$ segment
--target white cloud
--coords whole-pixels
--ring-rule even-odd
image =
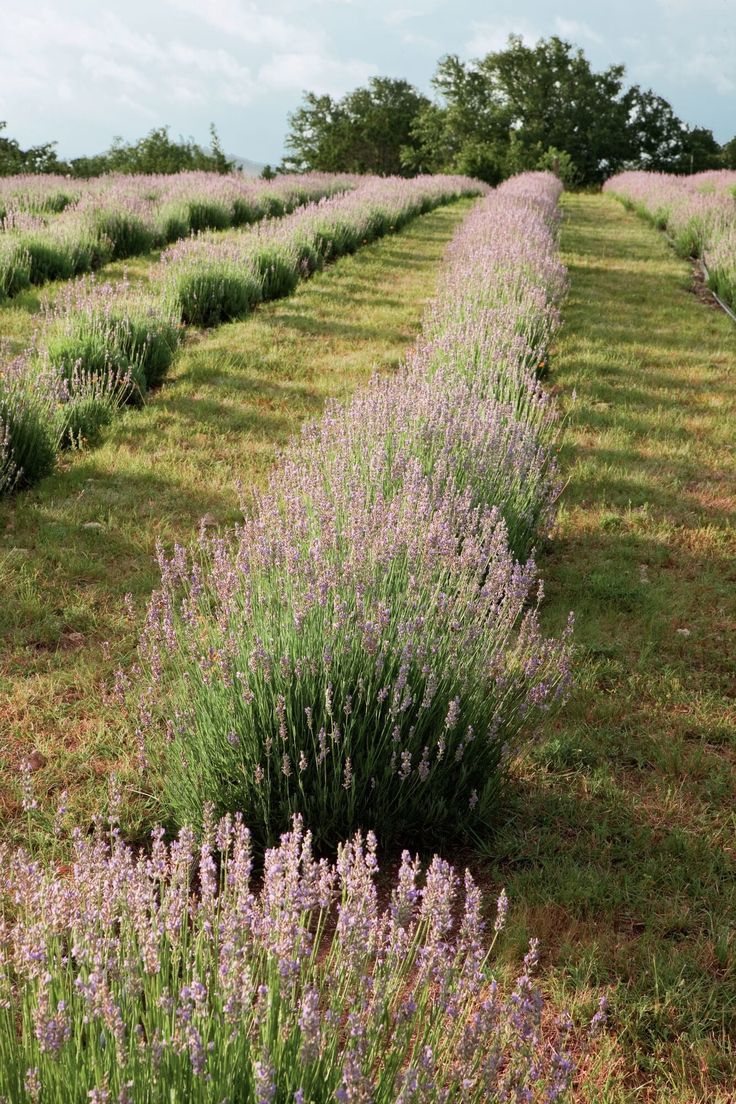
[[[587,41],[599,44],[603,42],[603,37],[590,27],[587,23],[572,19],[567,19],[560,17],[556,17],[555,22],[555,28],[558,34],[564,39],[570,41],[576,45],[583,41]]]
[[[501,21],[492,23],[485,23],[475,22],[471,23],[472,36],[467,42],[465,48],[468,54],[476,56],[498,51],[504,49],[511,34],[520,36],[526,45],[532,45],[539,39],[540,33],[526,21],[522,19],[514,21]]]
[[[736,55],[732,49],[717,51],[704,45],[698,45],[687,58],[684,64],[684,70],[688,77],[710,86],[720,95],[730,95],[736,92],[736,80],[731,76],[735,71],[733,59]]]
[[[378,73],[377,66],[357,61],[337,62],[324,55],[300,52],[276,54],[258,71],[257,83],[267,89],[294,90],[299,92],[305,89],[321,94],[340,95]]]
[[[325,41],[321,31],[303,22],[290,22],[282,17],[268,13],[264,4],[239,0],[166,0],[172,7],[201,19],[211,27],[229,36],[233,36],[251,45],[266,46],[282,51],[313,51]]]

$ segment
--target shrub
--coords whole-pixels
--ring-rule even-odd
[[[58,389],[58,403],[54,414],[57,433],[61,448],[80,448],[85,445],[96,443],[103,429],[111,423],[117,409],[129,400],[131,392],[137,390],[130,374],[121,376],[109,371],[96,374],[74,367],[70,379],[60,375]]]
[[[23,244],[17,238],[0,234],[0,301],[15,295],[30,286],[31,280],[31,261],[29,253]]]
[[[157,242],[164,244],[186,237],[190,230],[189,214],[185,203],[179,199],[175,201],[164,205],[157,211],[155,218],[155,234]]]
[[[0,381],[0,493],[29,486],[51,473],[55,465],[58,441],[55,435],[50,404],[42,392],[35,385],[26,363],[17,361]]]
[[[253,265],[262,283],[262,298],[266,301],[287,296],[293,293],[300,280],[300,269],[298,260],[294,250],[274,243],[262,245],[254,254]]]
[[[450,273],[428,315],[427,336],[400,376],[366,390],[346,408],[334,407],[285,456],[255,510],[231,541],[203,539],[191,567],[181,552],[163,566],[163,586],[151,604],[140,657],[153,682],[142,691],[142,731],[162,772],[166,804],[177,823],[199,820],[207,800],[222,812],[243,809],[258,835],[271,840],[295,811],[304,814],[320,842],[339,839],[357,826],[372,825],[388,839],[466,834],[481,829],[496,816],[507,762],[538,714],[564,695],[569,676],[569,641],[542,639],[536,616],[537,573],[532,560],[518,562],[508,542],[526,555],[540,525],[549,523],[558,490],[552,449],[558,416],[524,361],[540,354],[518,335],[519,319],[534,319],[533,332],[549,340],[558,320],[555,303],[566,283],[555,253],[553,204],[544,206],[545,176],[539,201],[518,191],[492,197],[460,235],[450,256]],[[326,224],[322,209],[312,227]]]
[[[24,235],[24,245],[30,260],[30,283],[36,285],[40,285],[50,280],[61,279],[67,279],[76,273],[75,264],[77,258],[71,254],[64,242],[47,237]]]
[[[186,324],[209,327],[234,319],[246,317],[262,297],[262,284],[258,273],[250,266],[224,256],[219,257],[214,254],[210,257],[202,256],[183,266],[167,265],[164,271],[165,300]]]
[[[108,285],[82,284],[72,290],[61,303],[43,338],[43,354],[47,362],[72,386],[75,371],[82,378],[119,379],[129,377],[128,400],[135,401],[148,387],[157,385],[169,369],[179,338],[179,327],[174,314],[124,287],[121,292]]]
[[[187,828],[168,846],[155,830],[149,856],[136,854],[116,834],[75,835],[73,862],[62,876],[24,854],[1,849],[0,913],[0,1094],[17,1104],[53,1099],[55,1104],[143,1100],[153,1104],[231,1100],[249,1104],[327,1104],[336,1100],[434,1104],[459,1099],[475,1104],[504,1099],[553,1102],[566,1096],[573,1073],[569,1019],[542,1027],[543,1001],[531,978],[537,959],[537,942],[531,944],[522,975],[504,991],[491,973],[491,950],[505,918],[506,898],[500,896],[493,937],[486,934],[480,893],[467,872],[462,899],[458,876],[449,864],[435,857],[423,875],[419,862],[405,852],[386,908],[381,910],[376,889],[376,843],[372,834],[341,845],[335,864],[314,859],[310,837],[299,820],[266,857],[263,878],[253,885],[250,838],[239,817],[208,828],[200,848]],[[191,873],[195,872],[199,893],[192,895]]]
[[[115,260],[146,252],[155,245],[155,234],[153,228],[133,212],[124,208],[97,208],[89,213],[89,225],[97,240],[103,243],[109,243],[110,251],[110,259]]]
[[[208,230],[226,229],[231,223],[231,217],[228,209],[222,202],[202,196],[195,199],[190,199],[185,204],[190,231],[197,232]]]

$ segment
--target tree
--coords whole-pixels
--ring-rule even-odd
[[[581,50],[555,36],[530,46],[517,36],[510,36],[507,47],[467,64],[452,55],[441,60],[433,82],[439,98],[420,113],[414,125],[415,148],[408,163],[416,170],[429,165],[432,171],[460,171],[472,173],[493,184],[512,173],[556,165],[568,183],[596,184],[623,167],[679,171],[688,158],[689,141],[693,146],[693,165],[701,165],[715,155],[704,134],[691,132],[675,114],[670,104],[652,91],[625,85],[625,67],[616,64],[596,73]]]
[[[666,172],[673,171],[680,162],[685,150],[686,127],[675,114],[670,104],[651,90],[643,90],[635,85],[626,93],[626,101],[629,113],[628,124],[629,153],[626,161],[630,167]]]
[[[688,173],[699,172],[723,167],[723,152],[710,129],[701,127],[685,128],[682,154],[673,171]]]
[[[22,150],[17,141],[0,134],[0,176],[14,175],[20,173],[54,173],[67,171],[67,167],[59,161],[55,149],[56,143],[52,142]],[[5,121],[0,121],[0,131],[4,130],[7,125]]]
[[[731,140],[724,144],[721,151],[723,167],[736,171],[736,135]]]
[[[336,171],[381,174],[405,174],[412,171],[408,166],[405,151],[415,144],[412,127],[420,111],[429,106],[429,100],[405,80],[377,77],[370,80],[368,86],[358,88],[337,101],[328,95],[305,93],[303,104],[289,116],[289,132],[286,139],[287,154],[282,167],[288,171]]]
[[[210,124],[210,149],[206,150],[191,139],[186,140],[181,137],[178,142],[171,138],[167,126],[152,129],[147,135],[133,143],[127,143],[120,137],[114,138],[109,151],[95,156],[75,159],[71,162],[71,170],[74,176],[87,177],[107,172],[131,173],[173,173],[196,170],[224,173],[232,171],[235,165],[223,152],[215,126]]]
[[[412,144],[404,147],[404,164],[414,171],[442,171],[457,172],[477,177],[493,184],[498,183],[506,174],[506,157],[509,138],[510,117],[493,96],[486,77],[473,65],[465,65],[457,56],[451,55],[441,59],[433,84],[441,98],[441,103],[427,103],[419,112],[412,126]]]

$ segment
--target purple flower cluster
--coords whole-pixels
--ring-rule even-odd
[[[699,257],[707,265],[709,286],[731,305],[736,306],[736,171],[721,170],[685,176],[645,172],[626,172],[613,177],[604,185],[604,190],[609,191],[629,207],[650,220],[660,229],[665,230],[681,255]]]
[[[61,178],[9,177],[0,182],[0,298],[11,295],[31,284],[40,284],[49,279],[63,279],[98,268],[107,261],[137,254],[205,229],[220,229],[252,223],[269,216],[282,215],[301,205],[357,187],[362,178],[349,174],[309,174],[279,177],[269,182],[232,174],[195,172],[170,175],[109,175],[74,184]]]
[[[208,325],[243,315],[256,300],[288,294],[303,275],[307,275],[331,259],[354,250],[402,225],[414,216],[462,195],[473,195],[488,189],[483,185],[464,177],[436,176],[410,179],[368,177],[350,192],[310,203],[283,219],[263,222],[246,234],[202,235],[175,243],[162,256],[162,278],[168,297],[186,322]]]
[[[151,599],[136,680],[140,720],[138,737],[161,772],[169,811],[182,823],[199,823],[207,801],[223,813],[241,809],[261,839],[271,840],[298,811],[321,842],[339,840],[361,825],[370,825],[386,839],[453,835],[481,827],[495,815],[506,766],[540,713],[565,696],[570,676],[570,626],[560,639],[544,639],[536,614],[542,587],[529,548],[550,522],[559,484],[553,457],[558,416],[535,376],[556,326],[566,277],[555,252],[557,180],[549,174],[530,174],[490,194],[471,215],[450,249],[436,302],[428,309],[426,329],[403,369],[389,380],[375,381],[346,407],[331,406],[320,424],[307,427],[280,462],[254,511],[234,534],[202,538],[191,560],[181,548],[162,562],[163,586]]]
[[[53,412],[42,436],[52,442],[52,452],[70,444],[93,440],[123,402],[138,402],[147,389],[158,384],[167,373],[182,335],[182,323],[210,324],[247,314],[257,302],[291,293],[299,280],[330,258],[355,249],[422,212],[462,194],[475,194],[486,187],[462,177],[419,178],[413,181],[318,174],[280,180],[264,193],[265,184],[245,184],[242,179],[203,174],[185,174],[177,178],[122,178],[120,195],[105,192],[106,205],[115,197],[114,217],[125,222],[142,196],[134,191],[150,180],[150,188],[164,189],[169,202],[205,203],[207,185],[213,185],[213,202],[241,203],[241,221],[248,221],[245,206],[250,190],[264,202],[250,211],[254,219],[288,210],[301,200],[305,203],[288,217],[265,219],[260,227],[216,235],[198,235],[168,251],[145,290],[130,286],[126,279],[114,287],[87,277],[68,284],[44,318],[30,349],[16,362],[26,365],[27,390],[37,392],[39,379],[49,384],[46,406]],[[48,464],[30,464],[14,422],[4,415],[6,389],[0,372],[0,491],[34,481],[31,473],[47,474]],[[6,240],[0,234],[0,285]],[[81,203],[94,204],[98,197],[91,191]]]
[[[46,1100],[59,1104],[150,1102],[306,1102],[390,1100],[410,1104],[500,1101],[552,1102],[566,1096],[572,1076],[568,1022],[542,1024],[542,998],[531,977],[537,959],[533,944],[517,983],[502,989],[491,973],[490,955],[508,906],[503,895],[493,935],[486,934],[481,895],[468,871],[462,881],[448,863],[435,857],[423,873],[418,860],[405,851],[385,908],[378,904],[376,838],[359,834],[340,847],[334,864],[314,857],[311,838],[299,819],[266,856],[261,879],[252,879],[251,838],[240,817],[208,822],[200,845],[187,828],[171,844],[155,829],[148,850],[140,854],[122,841],[116,829],[74,836],[71,863],[61,874],[22,851],[0,850],[0,1098],[20,1104]]]

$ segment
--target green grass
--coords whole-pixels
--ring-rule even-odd
[[[140,411],[125,411],[94,451],[65,455],[61,469],[31,491],[0,503],[0,730],[4,736],[0,807],[7,836],[23,829],[18,803],[17,768],[34,750],[47,762],[36,774],[43,816],[53,794],[67,786],[73,813],[82,824],[99,805],[106,775],[112,767],[124,774],[135,752],[127,725],[104,700],[102,688],[119,666],[131,663],[148,596],[159,578],[154,558],[157,540],[169,550],[175,541],[189,542],[203,516],[213,524],[232,524],[240,517],[236,479],[248,490],[263,481],[277,453],[305,418],[318,416],[327,397],[345,397],[375,369],[395,367],[418,330],[425,302],[432,295],[443,250],[473,201],[464,200],[415,220],[407,229],[347,257],[300,286],[291,298],[264,306],[247,320],[188,340],[164,388]],[[0,314],[0,327],[20,341],[39,297],[27,296]],[[136,276],[145,280],[146,261],[136,261]],[[131,594],[129,615],[123,601]]]
[[[736,864],[734,859],[736,588],[736,460],[732,445],[736,418],[736,328],[724,314],[701,303],[691,292],[691,274],[658,234],[609,197],[568,196],[562,244],[572,283],[565,326],[552,362],[552,381],[571,417],[563,459],[569,477],[556,538],[540,569],[546,582],[548,626],[558,629],[569,609],[576,610],[579,680],[573,699],[521,768],[517,795],[504,828],[488,845],[488,879],[506,886],[511,899],[511,952],[533,933],[541,938],[549,970],[547,983],[561,1003],[591,1007],[593,994],[609,992],[612,1032],[579,1091],[582,1102],[732,1103],[736,1072]]]

